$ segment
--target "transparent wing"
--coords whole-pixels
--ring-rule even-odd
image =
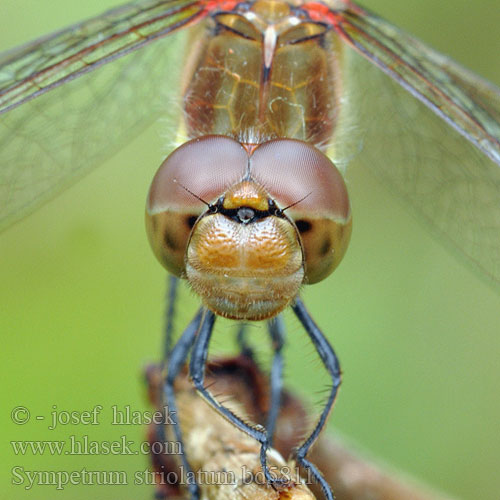
[[[442,239],[465,255],[468,262],[494,281],[500,281],[500,90],[377,17],[367,13],[349,2],[344,2],[349,8],[330,12],[335,29],[348,44],[345,62],[348,105],[344,111],[343,123],[346,131],[358,131],[359,161],[416,211]],[[335,146],[340,150],[344,147],[339,143]],[[346,132],[338,138],[345,139]]]
[[[203,15],[203,8],[194,0],[142,0],[116,8],[96,17],[7,52],[0,54],[0,114],[5,112],[62,84],[167,35]]]
[[[397,28],[384,20],[356,6],[351,1],[341,0],[348,7],[332,12],[329,20],[347,43],[383,71],[394,79],[408,91],[424,103],[495,162],[500,165],[500,90]]]
[[[115,152],[122,143],[169,109],[172,116],[178,111],[169,101],[178,89],[186,36],[179,28],[201,17],[203,12],[196,2],[183,0],[167,1],[150,0],[135,3],[113,10],[103,15],[0,55],[0,229],[31,211]],[[104,65],[99,71],[91,71]]]

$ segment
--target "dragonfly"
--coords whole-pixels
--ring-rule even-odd
[[[322,478],[306,457],[329,415],[341,378],[335,354],[297,295],[302,284],[321,280],[337,266],[345,250],[350,233],[350,209],[341,176],[352,159],[362,155],[381,179],[397,192],[479,272],[499,281],[499,90],[354,3],[345,1],[295,3],[277,2],[146,2],[133,3],[5,54],[0,58],[0,179],[1,219],[4,226],[23,216],[82,175],[129,135],[158,115],[158,103],[151,103],[152,88],[179,89],[168,105],[170,114],[185,116],[178,135],[185,142],[166,161],[156,178],[167,177],[167,208],[164,222],[156,222],[166,203],[156,183],[151,190],[148,208],[149,235],[156,255],[175,276],[189,276],[184,250],[175,249],[181,241],[193,243],[191,285],[202,296],[205,306],[170,353],[170,375],[184,363],[192,343],[191,367],[196,386],[211,404],[222,409],[203,386],[203,367],[216,313],[239,319],[263,319],[274,316],[290,304],[305,327],[332,377],[332,389],[316,427],[297,453],[298,461]],[[295,271],[282,291],[261,284],[259,294],[270,292],[271,299],[264,303],[238,298],[239,280],[230,291],[225,284],[198,280],[202,260],[212,267],[214,252],[202,253],[213,241],[205,235],[195,236],[194,229],[206,226],[209,219],[233,222],[246,228],[271,218],[274,222],[268,229],[296,249],[279,261]],[[201,63],[207,37],[230,39],[222,65]],[[270,435],[223,410],[225,417],[262,443],[262,467],[266,470],[265,452],[271,441]],[[205,179],[200,171],[176,166],[189,164],[193,150],[211,166]],[[217,87],[217,106],[203,100],[214,78],[226,82]],[[248,64],[247,44],[260,46],[258,64]],[[380,127],[375,117],[389,116],[384,142],[379,141]],[[306,156],[318,169],[312,171],[291,161]],[[265,167],[269,159],[289,154],[274,171]],[[220,248],[219,267],[235,250]],[[222,149],[231,160],[224,165],[213,153]],[[252,89],[257,89],[259,105],[251,112]],[[322,483],[326,498],[333,498],[329,485]],[[207,226],[215,232],[241,230]],[[411,124],[419,122],[422,131],[415,135]],[[303,45],[310,49],[302,59],[298,54]],[[249,68],[250,76],[243,77],[241,64]],[[110,123],[118,124],[109,140]],[[445,127],[444,141],[435,142]],[[252,290],[243,285],[246,298]],[[338,196],[324,196],[323,189]],[[281,249],[269,243],[275,254]],[[248,310],[257,303],[259,311]]]

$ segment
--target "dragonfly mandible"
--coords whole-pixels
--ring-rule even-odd
[[[418,157],[418,165],[408,165],[402,170],[380,171],[404,194],[427,218],[439,214],[432,222],[442,231],[480,268],[494,279],[498,279],[498,248],[496,231],[482,231],[474,217],[468,226],[451,222],[467,219],[453,210],[465,207],[469,218],[485,214],[481,207],[482,202],[487,203],[489,220],[480,219],[487,228],[495,227],[498,222],[498,166],[498,91],[429,51],[424,61],[410,38],[405,39],[407,44],[401,43],[402,33],[349,2],[336,2],[328,9],[312,3],[303,10],[312,26],[322,26],[329,34],[335,32],[345,58],[346,82],[350,71],[358,71],[361,66],[379,71],[383,69],[432,108],[471,143],[464,141],[459,135],[453,136],[453,144],[445,144],[436,156],[426,161]],[[117,10],[106,18],[113,47],[109,53],[106,44],[106,28],[100,23],[97,31],[92,32],[92,23],[83,25],[81,30],[72,29],[42,43],[42,56],[34,79],[31,65],[34,46],[8,55],[5,76],[22,74],[27,71],[31,77],[8,90],[12,100],[5,100],[5,130],[17,132],[23,125],[35,148],[43,144],[38,150],[16,151],[16,162],[8,162],[11,166],[30,163],[32,167],[7,171],[2,180],[7,208],[6,220],[29,211],[34,200],[47,197],[100,158],[103,145],[97,140],[106,124],[102,114],[95,117],[83,152],[78,144],[64,144],[65,135],[75,126],[59,123],[61,134],[57,135],[50,117],[51,108],[44,103],[55,104],[53,95],[71,93],[77,87],[78,75],[82,76],[108,62],[113,65],[123,50],[123,57],[133,56],[132,50],[154,42],[157,36],[167,36],[172,43],[184,26],[213,19],[215,4],[191,2],[147,2],[143,10],[135,6]],[[343,132],[311,141],[329,154],[341,169],[355,153],[361,143],[368,150],[375,140],[368,131],[361,139],[347,139]],[[319,128],[345,131],[352,127],[349,103],[356,100],[356,89],[351,87],[348,102],[335,109],[335,128],[325,123]],[[436,163],[453,150],[458,166],[446,175],[436,176]],[[124,92],[140,87],[137,81],[127,81],[128,73],[120,63],[116,78],[124,81]],[[71,169],[59,169],[59,176],[46,175],[45,167],[49,158],[53,163],[71,165]],[[263,136],[235,137],[254,146],[274,137],[266,132]],[[323,37],[324,33],[319,32],[288,40],[292,46]],[[121,20],[131,21],[135,15],[140,20],[136,28],[116,33]],[[94,42],[69,57],[58,51],[68,46],[76,52],[80,40]],[[7,159],[12,158],[11,136],[6,134],[2,149]],[[444,186],[442,199],[428,203],[428,193]],[[138,121],[133,105],[124,115],[124,123]],[[226,29],[240,35],[244,27],[234,28],[227,20],[218,22]],[[439,121],[429,112],[425,117],[431,130]],[[130,93],[134,106],[138,106],[145,95]],[[291,202],[298,205],[311,198],[308,192]],[[44,113],[28,115],[36,118],[27,124],[27,114],[38,109]],[[458,199],[460,203],[452,210],[442,210]],[[44,130],[37,117],[52,125]],[[357,52],[378,65],[371,67]],[[232,10],[234,5],[222,4],[222,11]],[[407,95],[394,85],[394,95]],[[397,158],[387,162],[389,168],[394,168]],[[183,185],[180,189],[189,194],[190,186]],[[473,173],[468,167],[471,163],[478,166]],[[387,109],[381,97],[380,110]],[[97,98],[105,100],[104,90]],[[192,137],[188,131],[183,131],[186,138]],[[458,175],[456,184],[450,178]],[[81,115],[77,112],[71,116],[75,118]],[[358,51],[353,53],[348,44]],[[40,159],[34,166],[33,158]]]

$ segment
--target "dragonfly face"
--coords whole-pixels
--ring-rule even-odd
[[[388,144],[386,143],[385,143],[386,145]],[[432,123],[434,123],[433,121]],[[100,70],[99,69],[99,71],[100,71]],[[411,115],[410,114],[410,116],[411,116]],[[378,153],[377,152],[377,154],[378,154]],[[407,170],[407,172],[408,172],[408,171]],[[469,204],[469,206],[470,206],[470,205]],[[449,221],[448,220],[448,222],[449,222]]]
[[[208,306],[218,314],[235,319],[255,320],[266,319],[279,313],[294,299],[303,282],[314,283],[330,274],[343,257],[350,235],[351,224],[349,200],[343,179],[329,159],[313,147],[301,141],[281,139],[263,143],[249,154],[242,144],[225,136],[205,136],[186,143],[169,156],[156,175],[149,194],[146,218],[149,239],[160,262],[176,276],[185,277]],[[209,200],[208,209],[201,200]]]

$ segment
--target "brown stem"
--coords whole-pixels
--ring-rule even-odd
[[[307,484],[307,474],[302,470],[302,481],[292,459],[287,462],[281,457],[290,455],[298,437],[305,432],[307,414],[300,400],[288,392],[284,393],[274,441],[275,448],[268,453],[269,464],[278,476],[286,480],[283,488],[276,490],[268,486],[263,479],[259,458],[259,444],[226,421],[198,396],[185,373],[176,383],[176,394],[185,452],[198,480],[204,500],[230,500],[236,498],[263,500],[309,500],[322,497],[317,484]],[[414,480],[368,459],[338,438],[323,435],[313,449],[310,458],[319,468],[333,489],[337,500],[446,500],[444,496],[416,484]],[[214,394],[237,414],[257,423],[264,423],[269,401],[267,379],[250,357],[241,356],[213,361],[208,366],[206,379]],[[157,473],[157,498],[184,500],[188,498],[185,488],[175,478],[182,478],[178,457],[170,454],[155,453],[152,457],[153,468]],[[151,402],[157,408],[161,407],[161,384],[163,379],[160,366],[148,367],[147,377]],[[150,442],[158,440],[159,428],[151,425],[149,433]],[[165,425],[166,439],[173,439],[171,425]]]

